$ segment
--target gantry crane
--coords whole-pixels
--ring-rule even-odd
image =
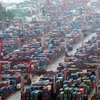
[[[74,4],[74,2],[75,2],[83,4],[84,3],[83,7],[84,5],[84,22],[86,22],[87,9],[87,3],[91,1],[92,0],[72,0]]]
[[[22,81],[21,79],[22,83],[21,81],[22,85],[22,91],[24,87],[24,75],[36,75],[34,74],[40,75],[45,73],[46,72],[45,69],[43,69],[37,70],[39,69],[35,70],[34,70],[36,62],[37,63],[38,63],[40,62],[36,60],[26,59],[28,58],[25,59],[17,60],[3,59],[2,55],[3,57],[2,52],[2,41],[0,41],[0,74],[2,71],[2,64],[4,63],[8,63],[9,64],[9,68],[11,72],[12,71],[11,69],[13,68],[10,68],[16,64],[21,63],[27,63],[28,65],[28,69],[21,71],[23,70],[13,70],[15,72],[20,72],[21,74]],[[7,71],[8,71],[8,70],[7,69]]]
[[[50,6],[50,0],[46,0],[46,5],[49,6]]]
[[[74,5],[77,1],[77,3],[81,3],[82,6],[84,2],[84,11],[85,9],[84,14],[84,21],[86,21],[85,16],[87,13],[87,3],[91,1],[92,0],[69,0],[65,1],[67,0],[62,0],[63,6],[65,9],[67,4],[67,8],[69,12],[71,10],[71,6],[72,2]]]
[[[92,1],[90,0],[69,0],[65,1],[67,0],[62,0],[63,6],[65,9],[67,4],[67,8],[69,12],[71,9],[71,4],[76,2],[79,3],[84,3],[85,5],[85,9],[86,7],[88,2]]]
[[[0,63],[0,74],[2,71],[2,65],[3,63],[7,63],[11,65],[10,67],[13,65],[20,63],[24,63],[23,62],[28,64],[28,70],[22,70],[24,71],[20,70],[12,70],[10,69],[9,71],[17,72],[21,73],[21,88],[23,92],[24,86],[24,76],[27,75],[29,75],[32,79],[32,76],[37,75],[41,75],[47,72],[46,71],[45,69],[37,70],[34,71],[34,68],[32,71],[31,66],[35,66],[32,64],[37,63],[37,61],[33,61],[29,59],[24,59],[22,60],[1,60]],[[4,71],[6,72],[9,70]]]

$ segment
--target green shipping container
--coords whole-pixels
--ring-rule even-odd
[[[91,80],[87,80],[86,83],[88,85],[92,84],[91,83]]]
[[[64,94],[72,94],[73,92],[73,88],[65,88],[64,90]]]
[[[67,94],[68,92],[68,87],[64,89],[64,94]]]
[[[63,81],[63,77],[59,77],[58,80]]]
[[[73,88],[68,88],[68,94],[72,94],[73,92]]]

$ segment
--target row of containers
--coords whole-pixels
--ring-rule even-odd
[[[83,99],[86,94],[90,94],[92,90],[95,86],[95,76],[94,74],[90,72],[84,73],[80,71],[81,72],[76,71],[76,73],[70,72],[69,70],[68,75],[69,73],[71,74],[66,76],[67,78],[68,79],[64,80],[64,73],[61,71],[57,70],[56,75],[56,79],[54,79],[54,76],[50,75],[49,76],[45,75],[41,77],[39,81],[35,83],[32,83],[32,85],[28,86],[22,94],[21,97],[22,100],[35,100],[33,99],[40,100],[54,100],[52,99],[56,100],[56,98],[59,98],[59,100],[85,100]],[[54,87],[54,80],[57,80],[55,81],[56,87]]]
[[[79,29],[74,26],[82,26],[83,21],[81,20],[83,19],[79,19],[75,20],[75,22],[69,22],[67,26],[68,26],[66,30],[66,24],[65,27],[64,27],[60,30],[53,31],[48,35],[51,35],[49,36],[54,38],[57,37],[58,38],[62,36],[62,38],[66,36],[66,34],[68,38],[67,39],[68,48],[69,48],[76,44],[80,41],[81,41],[82,37],[78,30]],[[27,33],[24,32],[24,34],[22,32],[21,35],[22,35],[21,38],[21,43],[19,37],[20,30],[21,32],[20,28],[16,29],[17,28],[13,29],[13,31],[17,30],[17,34],[18,32],[17,37],[15,34],[16,38],[8,39],[7,40],[3,39],[5,40],[3,44],[3,55],[5,56],[6,55],[10,55],[8,54],[14,50],[19,48],[19,45],[21,45],[25,42],[25,44],[29,43],[27,42],[26,42],[23,40],[25,38],[26,41],[27,37],[26,39],[25,37],[26,35],[25,34],[27,34],[28,36],[31,35],[31,31],[27,31],[30,33],[25,32]],[[37,43],[35,43],[34,45],[33,43],[33,48],[35,48],[36,49],[41,47],[41,44]],[[38,39],[35,41],[40,42],[42,41],[38,40],[40,38],[36,38]],[[54,46],[57,46],[58,44],[58,43],[54,43]],[[67,31],[71,32],[70,33],[70,35],[67,34]],[[52,42],[50,43],[46,43],[48,44],[52,44]],[[30,38],[27,40],[32,40]],[[35,26],[38,27],[38,25]],[[28,25],[27,27],[29,28]],[[26,54],[29,55],[31,54]],[[23,35],[24,37],[23,39]],[[57,42],[57,40],[55,41]],[[20,56],[19,57],[20,59]]]
[[[22,59],[26,57],[29,57],[33,59],[34,60],[39,60],[40,64],[39,62],[39,67],[40,65],[42,69],[43,68],[46,67],[49,63],[53,61],[57,58],[64,53],[65,49],[65,46],[63,46],[63,42],[65,42],[62,38],[61,40],[57,39],[51,39],[46,43],[47,45],[48,46],[44,48],[47,50],[43,51],[45,50],[41,47],[41,36],[39,39],[39,36],[36,40],[35,38],[32,43],[22,46],[21,50],[19,51],[21,52],[17,51],[10,54],[7,53],[10,53],[8,52],[4,52],[4,55],[8,54],[9,55],[5,56],[4,59],[9,60],[7,59],[13,60]],[[68,43],[68,48],[72,48],[73,45],[78,43],[81,39],[81,35],[78,33],[74,33],[76,34],[69,35],[68,38],[67,45]],[[56,34],[59,38],[59,34],[60,35],[62,34],[64,38],[66,34],[66,31],[65,30],[61,30],[63,31],[53,31],[52,34],[50,32],[50,35],[54,34],[55,34],[55,32],[57,33]],[[19,43],[18,44],[19,40],[18,38],[16,41],[16,43],[13,42],[15,41],[11,41],[16,45],[13,46],[18,47]],[[6,48],[4,49],[8,51],[8,49],[10,45],[10,43],[8,47],[8,45],[3,47]],[[49,47],[51,43],[52,47]],[[4,68],[2,69],[8,68],[4,66]],[[70,24],[72,25],[75,23]]]
[[[43,30],[41,24],[42,22],[37,21],[37,22],[32,23],[31,26],[27,24],[25,25],[24,26],[23,32],[22,29],[20,27],[22,26],[18,23],[15,23],[11,24],[13,23],[9,23],[6,25],[10,24],[9,25],[7,28],[6,27],[3,35],[0,35],[0,39],[2,39],[4,43],[3,44],[3,48],[4,56],[8,54],[14,50],[18,49],[19,47],[20,37],[21,39],[21,45],[24,44],[26,44],[27,41],[29,44],[29,40],[33,39],[31,38],[36,38],[42,36],[44,32],[45,34],[47,33],[51,30],[49,30],[50,25],[46,23],[48,23],[48,21],[43,22],[44,26],[43,25]]]
[[[63,54],[64,54],[65,50],[65,46],[63,45],[61,44],[63,44],[63,40],[61,39],[62,40],[53,39],[49,39],[49,41],[46,41],[46,45],[43,49],[43,47],[41,47],[41,38],[36,39],[38,40],[34,39],[33,41],[34,42],[27,45],[21,46],[23,47],[19,50],[21,51],[16,51],[11,53],[3,58],[6,60],[20,60],[26,58],[30,58],[34,61],[36,60],[38,61],[37,66],[35,63],[35,67],[36,69],[39,68],[44,68],[48,66],[48,65],[59,57]],[[26,64],[19,64],[14,66],[12,66],[14,67],[9,69],[13,69],[17,69],[15,70],[19,69],[23,69],[22,70],[26,69],[26,70],[28,69],[28,65]],[[3,71],[8,69],[10,68],[9,67],[9,65],[5,64],[4,64],[2,68]],[[74,37],[73,40],[75,40]],[[79,38],[78,36],[77,38]]]
[[[33,38],[37,38],[38,36],[42,36],[42,35],[47,33],[51,31],[51,30],[58,29],[61,27],[63,28],[59,30],[63,30],[65,29],[66,31],[66,25],[67,27],[67,33],[65,30],[64,34],[68,33],[73,34],[75,34],[80,27],[82,26],[84,22],[83,23],[83,18],[78,18],[74,20],[76,21],[69,21],[68,23],[64,23],[64,26],[63,24],[63,20],[62,16],[56,16],[56,14],[54,15],[49,12],[48,12],[46,12],[47,14],[47,16],[43,17],[43,16],[41,17],[45,18],[45,22],[42,18],[42,21],[36,21],[29,24],[31,25],[27,24],[23,25],[23,29],[21,29],[21,24],[17,22],[12,23],[8,21],[8,22],[3,25],[6,27],[4,33],[2,37],[0,34],[0,39],[3,38],[1,39],[5,38],[6,41],[4,47],[3,45],[3,49],[4,55],[6,55],[13,51],[14,50],[19,48],[19,40],[21,36],[22,40],[23,41],[24,39],[24,41],[28,40],[27,41],[31,39],[31,37]],[[99,27],[99,25],[97,21],[98,16],[95,17],[95,18],[91,16],[87,16],[86,18],[87,22],[84,27],[84,28],[82,29],[86,31],[83,32],[84,36],[88,35],[88,31],[86,30],[92,30],[90,29],[92,28],[94,30],[96,29],[93,27]],[[14,37],[18,38],[17,42],[13,39],[12,39],[12,43],[10,43],[11,41],[8,42],[8,39],[6,39],[10,37],[11,40],[11,38],[16,38]],[[73,43],[77,42],[78,39],[73,39],[74,41]],[[94,26],[93,25],[95,19],[96,21],[96,25]],[[49,13],[50,16],[49,17],[50,20],[48,20],[48,14]],[[90,28],[88,29],[88,26],[93,26]],[[57,8],[63,8],[59,6],[58,6]],[[2,22],[1,21],[0,26],[2,26]],[[44,6],[44,9],[49,9],[48,8],[46,8]],[[65,16],[68,14],[64,13]],[[52,9],[51,9],[50,8],[49,11],[51,10],[52,12]],[[22,42],[22,44],[25,43],[25,42]],[[52,28],[50,31],[51,26]],[[56,11],[59,12],[59,11],[60,10]],[[54,8],[53,10],[55,10]]]
[[[20,90],[21,84],[21,75],[18,73],[14,73],[16,74],[11,75],[13,74],[0,74],[0,100],[3,100],[4,99],[13,93],[14,93],[18,90]]]
[[[5,98],[12,93],[14,93],[11,91],[15,91],[21,88],[21,75],[18,75],[20,74],[16,72],[16,70],[20,69],[22,70],[26,69],[26,70],[28,69],[28,65],[26,64],[20,64],[13,66],[10,68],[10,70],[13,69],[13,71],[11,74],[11,71],[7,71],[7,73],[5,73],[5,71],[2,72],[1,77],[1,85],[0,90],[1,88],[0,92],[1,91],[0,93],[3,99],[4,98]],[[34,55],[32,59],[35,60],[39,60],[40,63],[39,64],[38,68],[44,68],[51,62],[55,59],[62,55],[63,54],[65,50],[63,46],[59,46],[59,49],[57,45],[56,48],[51,49],[51,51],[45,50],[45,52],[43,52],[43,50],[40,45],[41,45],[40,42],[35,43],[37,42],[35,41],[36,42],[32,44],[32,43],[26,46],[25,46],[20,50],[22,51],[26,51],[31,50],[31,53],[30,55],[32,55],[33,52],[34,54]],[[68,63],[63,63],[60,65],[64,67],[67,64],[68,66],[72,66],[76,64],[78,66],[82,65],[86,61],[96,61],[93,58],[95,57],[91,57],[91,54],[95,52],[92,51],[94,47],[93,41],[95,42],[96,40],[94,37],[93,40],[90,40],[89,39],[88,44],[84,45],[82,49],[81,51],[81,47],[79,50],[80,51],[75,53],[77,54],[73,55],[73,58],[76,58],[71,60],[73,60],[73,64],[72,61],[68,65]],[[19,52],[17,52],[13,53],[14,56],[10,56],[4,59],[13,59],[11,58],[14,57],[22,57],[22,55],[25,56],[25,54],[28,54],[24,52],[17,53]],[[84,58],[86,58],[82,56],[85,54],[82,55],[78,52],[81,52],[83,50],[84,52],[84,49],[83,48],[87,49],[87,50],[86,54],[88,54],[89,55],[88,57],[90,58],[87,58],[91,60],[84,59],[86,60],[82,59]],[[94,86],[95,86],[95,80],[92,84],[92,81],[89,80],[91,78],[87,78],[89,79],[85,79],[87,80]],[[9,68],[8,64],[7,66],[3,67],[3,70],[7,70],[9,69]],[[27,84],[29,81],[29,77],[25,78],[27,79]],[[14,69],[16,74],[15,76],[13,75]],[[28,96],[26,100],[30,99],[30,95]],[[35,51],[36,50],[40,51],[39,52],[39,53]],[[30,48],[33,47],[34,47],[34,44],[36,48]],[[47,59],[48,61],[48,63],[46,62],[46,58]],[[70,94],[70,95],[72,99],[72,94]],[[49,98],[47,97],[48,95],[44,96],[47,98]],[[69,88],[70,88],[68,84],[67,83],[68,87]],[[54,99],[54,94],[52,94],[53,96]],[[44,60],[43,62],[43,58],[45,58]],[[72,79],[72,83],[73,85],[73,81]],[[26,98],[25,94],[24,97],[25,98]],[[70,78],[67,79],[70,80]],[[57,90],[56,88],[57,92],[59,89]],[[18,56],[16,55],[19,54]],[[86,57],[88,56],[85,55]],[[64,58],[67,59],[69,58]],[[76,59],[81,59],[79,60]],[[80,65],[79,63],[80,60]],[[37,70],[37,67],[35,67],[36,68]],[[76,73],[71,73],[74,74]],[[92,43],[93,45],[91,45]],[[30,49],[34,49],[32,50]],[[56,56],[55,54],[56,52]],[[49,58],[48,60],[47,58]],[[46,64],[44,64],[45,62]],[[7,68],[8,65],[8,69]],[[58,80],[57,78],[56,80]],[[60,88],[62,88],[61,86]],[[59,93],[58,91],[57,93]],[[47,100],[49,99],[45,99]],[[58,43],[59,45],[59,42]],[[16,58],[13,58],[14,59]],[[59,67],[58,68],[59,70]],[[18,76],[20,77],[17,77]],[[63,80],[64,82],[64,79]],[[54,82],[53,83],[54,85]],[[56,85],[57,87],[57,84]],[[76,85],[75,86],[76,88]],[[91,89],[92,91],[92,88]],[[73,91],[74,93],[74,90]]]
[[[50,48],[46,47],[47,48],[42,48],[41,45],[41,43],[37,41],[38,42],[32,43],[31,43],[28,45],[22,47],[20,51],[16,51],[12,53],[7,56],[4,57],[5,60],[20,60],[25,58],[29,58],[33,60],[34,62],[34,60],[38,60],[39,63],[38,66],[34,67],[37,68],[39,68],[37,67],[42,68],[47,67],[48,65],[59,57],[63,54],[64,54],[65,50],[65,47],[64,46],[60,46],[60,43],[57,43],[60,41],[55,41],[54,46]],[[27,69],[27,64],[20,64],[22,65],[18,65],[20,69],[21,68],[25,68],[25,65]],[[3,69],[8,68],[9,66],[7,67],[7,65],[4,65]],[[19,69],[16,67],[18,66],[13,66],[14,69]]]
[[[47,65],[48,65],[63,54],[65,52],[65,48],[63,46],[59,46],[61,45],[59,43],[55,42],[55,48],[54,46],[49,52],[48,49],[45,49],[45,50],[41,47],[41,43],[39,41],[33,40],[33,43],[28,44],[30,45],[25,46],[25,45],[21,48],[20,52],[14,52],[9,55],[4,57],[5,60],[15,60],[19,59],[20,60],[27,56],[31,58],[35,63],[34,64],[34,69],[32,65],[31,70],[35,70],[47,67]],[[21,89],[21,76],[20,71],[23,70],[28,70],[28,66],[30,66],[26,63],[19,63],[15,65],[9,66],[9,64],[7,63],[2,65],[2,71],[0,75],[0,96],[4,99],[8,96],[15,92],[16,91]],[[30,77],[26,76],[23,78],[25,79],[25,83],[28,84],[30,79]],[[58,46],[56,46],[56,44],[59,44]]]
[[[18,51],[16,51],[10,54],[3,58],[6,60],[13,60],[22,59],[26,57],[30,58],[34,60],[38,60],[39,63],[38,68],[36,64],[35,65],[36,67],[34,68],[39,69],[37,68],[41,69],[44,68],[53,61],[57,58],[61,56],[65,51],[65,50],[64,46],[61,46],[60,42],[62,41],[55,40],[57,41],[53,42],[53,47],[49,48],[49,49],[47,48],[45,49],[41,47],[41,44],[39,40],[34,40],[33,42],[35,43],[31,43],[26,46],[25,45],[21,48],[20,52]],[[14,93],[12,92],[21,88],[21,75],[19,73],[21,72],[17,73],[16,70],[22,69],[20,70],[26,70],[28,69],[28,65],[26,64],[20,63],[22,64],[18,64],[15,66],[10,66],[11,68],[10,67],[9,69],[9,65],[6,66],[5,64],[3,67],[3,72],[2,72],[0,77],[1,81],[0,82],[1,82],[0,93],[1,97],[4,98],[11,94],[12,93]],[[10,70],[9,72],[8,70],[6,74],[5,70],[7,70],[10,69]],[[11,69],[13,69],[13,71],[11,74]],[[52,93],[53,97],[55,96]],[[30,99],[30,96],[27,98]],[[47,43],[47,44],[51,44],[49,43]],[[29,79],[28,77],[27,79]],[[47,94],[45,95],[47,96]],[[45,97],[47,98],[49,97]],[[45,99],[47,100],[49,99]],[[52,41],[51,43],[52,44]],[[14,74],[16,75],[13,75]]]
[[[3,41],[3,47],[2,46],[3,50],[2,51],[3,51],[3,56],[5,56],[12,52],[15,50],[19,49],[19,45],[21,45],[22,46],[23,44],[28,44],[27,40],[26,39],[22,39],[21,40],[17,37],[11,39],[10,37],[9,39]],[[82,37],[81,36],[78,32],[77,34],[76,33],[69,36],[68,36],[68,41],[67,41],[69,45],[74,45],[77,44],[81,40]],[[59,38],[60,37],[60,35],[65,34],[64,37],[67,35],[65,34],[67,32],[64,31],[59,33],[59,34],[57,32],[59,32],[59,31],[56,32],[56,34],[57,35],[56,38]],[[52,34],[55,34],[55,32],[52,32]],[[51,35],[51,32],[50,35]],[[54,38],[54,35],[53,38]],[[61,34],[59,35],[59,34]],[[63,38],[63,37],[62,38]],[[29,40],[30,40],[30,39]]]
[[[36,65],[39,65],[34,68],[44,68],[46,67],[52,62],[63,54],[64,54],[65,50],[65,46],[63,45],[64,41],[63,39],[59,40],[55,39],[49,39],[49,41],[46,41],[46,45],[45,47],[41,47],[41,39],[39,36],[36,41],[36,39],[34,39],[32,43],[22,46],[23,47],[19,50],[21,51],[16,51],[11,53],[3,58],[6,60],[20,60],[26,58],[31,58],[33,60],[38,60],[38,64]],[[23,69],[24,69],[28,67],[27,64],[22,64],[20,65],[12,67],[15,69],[20,69],[18,68]],[[72,43],[72,41],[68,41],[70,45],[71,45],[76,42],[74,41],[77,40],[81,40],[80,35],[76,34],[76,37],[72,39],[74,40]],[[2,69],[4,70],[9,68],[9,66],[5,65],[4,65]],[[68,37],[71,38],[71,36]],[[78,44],[78,41],[77,42]]]
[[[56,30],[58,31],[59,29],[59,35],[57,32],[58,37],[65,37],[67,33],[68,34],[72,34],[71,35],[69,39],[69,41],[73,44],[75,44],[79,42],[80,40],[80,36],[77,36],[80,35],[80,33],[78,31],[83,24],[83,22],[84,24],[83,19],[80,18],[75,20],[73,23],[73,21],[69,21],[66,25],[66,22],[63,26],[62,23],[62,18],[54,16],[52,16],[50,21],[48,24],[48,21],[43,22],[45,29],[44,27],[44,29],[42,29],[41,23],[43,23],[41,22],[33,23],[31,24],[33,25],[30,25],[26,24],[22,32],[22,28],[21,30],[20,26],[21,28],[20,24],[16,23],[13,24],[9,23],[9,26],[2,36],[0,35],[1,38],[0,39],[1,39],[5,40],[2,42],[4,42],[3,47],[4,56],[8,54],[14,50],[19,48],[19,43],[22,47],[22,45],[31,42],[28,40],[33,40],[31,39],[36,38],[42,36],[43,36],[43,31],[44,30],[48,30],[45,33],[45,34],[51,31],[50,35],[52,38],[52,34],[54,38],[55,34],[55,32],[51,30],[57,29]],[[50,30],[49,29],[49,28],[52,22],[53,23],[58,23],[58,21],[61,25],[62,26],[57,25],[54,29]],[[90,21],[94,19],[91,18],[87,20],[87,24],[91,22],[91,26],[93,24],[93,20],[92,22]],[[88,31],[86,28],[84,32],[83,31],[84,36],[87,35]],[[76,32],[77,34],[76,36]],[[60,28],[61,27],[63,28]]]
[[[95,71],[97,67],[98,66],[94,64],[94,62],[97,63],[97,57],[94,52],[93,50],[96,48],[96,43],[97,37],[93,37],[92,39],[87,42],[81,47],[78,49],[74,55],[71,55],[65,58],[65,61],[61,63],[59,63],[59,65],[57,68],[56,72],[53,72],[53,71],[44,75],[41,75],[39,80],[36,82],[32,82],[32,84],[25,89],[23,93],[22,91],[21,99],[24,100],[86,100],[86,96],[87,98],[88,96],[96,86],[96,75]],[[90,70],[87,69],[91,68],[90,69]]]
[[[19,60],[24,58],[27,57],[31,58],[34,61],[38,60],[37,61],[34,65],[34,68],[32,65],[31,70],[35,70],[36,69],[37,71],[38,67],[40,69],[47,67],[47,65],[48,65],[63,54],[64,54],[65,50],[65,47],[64,46],[60,46],[61,44],[59,40],[51,40],[51,42],[46,42],[48,43],[46,44],[50,44],[54,45],[52,47],[48,49],[48,45],[46,49],[45,47],[45,51],[41,46],[40,38],[37,38],[37,40],[35,39],[34,38],[33,42],[27,45],[22,46],[21,50],[19,51],[21,52],[17,51],[13,52],[6,56],[4,56],[5,61],[6,60]],[[7,96],[11,94],[15,91],[21,88],[21,75],[19,73],[21,72],[17,73],[16,71],[24,70],[28,70],[28,64],[24,63],[20,63],[18,64],[17,64],[13,66],[9,66],[9,64],[3,64],[2,69],[0,68],[2,72],[0,75],[0,96],[2,96],[2,98],[6,98]],[[10,51],[13,51],[13,45],[14,45],[14,48],[17,49],[16,46],[17,48],[19,44],[18,41],[19,43],[19,38],[15,38],[11,40],[6,39],[10,42],[7,42],[7,45],[6,42],[7,41],[5,41],[3,49],[6,51],[6,50],[9,51],[8,49],[10,45],[12,46],[12,50]],[[26,83],[30,82],[29,81],[27,76],[26,78],[25,78],[27,82]],[[5,52],[4,52],[4,55],[8,54]],[[55,42],[52,43],[52,41],[53,41]],[[10,44],[14,44],[12,45]],[[6,72],[7,70],[7,74]],[[14,32],[14,29],[13,30]]]

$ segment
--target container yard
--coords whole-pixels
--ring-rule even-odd
[[[100,63],[100,13],[99,9],[100,5],[100,1],[98,0],[67,0],[27,0],[19,1],[19,3],[13,2],[13,3],[5,1],[6,2],[0,1],[1,5],[6,8],[7,11],[13,14],[12,18],[8,17],[2,20],[2,14],[0,13],[0,55],[0,100],[100,100],[100,67],[99,69]]]

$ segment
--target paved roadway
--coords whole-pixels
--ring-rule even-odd
[[[64,60],[64,56],[60,58],[59,57],[57,61],[52,64],[49,65],[47,69],[47,71],[54,70],[52,71],[56,71],[56,70],[59,64],[59,62],[63,62]],[[70,52],[68,52],[69,55],[74,54],[76,52],[76,48],[77,49],[81,46],[82,42],[81,42],[74,46],[74,49]],[[93,34],[92,34],[88,36],[84,39],[84,42],[88,41],[90,39],[92,39],[90,38],[96,35],[94,32]]]
[[[64,56],[63,56],[59,58],[58,59],[58,60],[48,66],[47,71],[54,70],[52,71],[56,71],[56,69],[59,63],[64,61]],[[5,100],[20,100],[20,91],[17,92],[13,94]],[[70,52],[67,53],[70,54],[70,55],[75,53],[76,49],[78,49],[80,47],[82,42],[78,43],[78,44],[74,46],[74,50]],[[90,35],[84,39],[84,42],[88,41],[91,37],[97,35],[95,33],[91,35]],[[38,76],[36,77],[35,78],[34,80],[37,80]]]

